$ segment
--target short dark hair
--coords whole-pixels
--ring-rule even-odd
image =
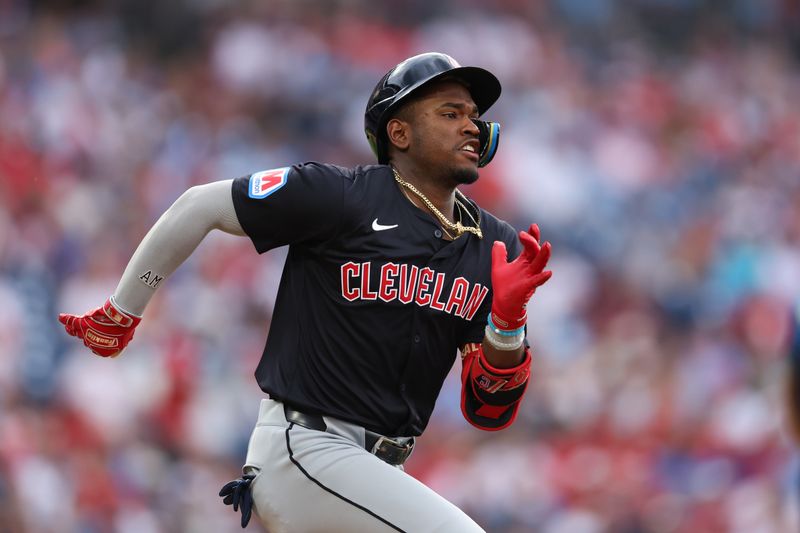
[[[413,98],[408,101],[402,103],[402,104],[392,115],[389,120],[396,118],[405,122],[413,123],[414,121],[415,111],[417,100],[416,98]]]

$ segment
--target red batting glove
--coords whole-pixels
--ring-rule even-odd
[[[523,327],[527,321],[526,305],[536,289],[547,281],[552,275],[551,271],[543,271],[551,255],[551,246],[549,242],[539,245],[540,235],[538,225],[532,224],[528,232],[519,232],[519,238],[523,246],[523,251],[513,262],[507,262],[507,252],[505,243],[498,241],[494,242],[492,250],[492,280],[493,296],[491,321],[501,330],[513,330]]]
[[[141,318],[128,314],[117,307],[109,297],[103,306],[80,316],[65,314],[60,314],[58,318],[65,327],[67,333],[83,340],[84,345],[90,348],[93,353],[102,357],[115,357],[120,354],[132,338],[136,327],[140,322]]]

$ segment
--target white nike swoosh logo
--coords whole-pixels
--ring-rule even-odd
[[[378,223],[378,219],[376,218],[372,223],[372,229],[375,231],[382,231],[397,228],[399,224],[389,225],[383,225]]]

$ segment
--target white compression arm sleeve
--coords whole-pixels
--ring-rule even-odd
[[[130,260],[112,297],[115,304],[125,311],[140,317],[152,295],[165,278],[172,274],[191,254],[207,234],[214,228],[237,236],[245,234],[237,218],[231,194],[232,180],[225,180],[191,188],[181,195],[159,219],[143,239]]]

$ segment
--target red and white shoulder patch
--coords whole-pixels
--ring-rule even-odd
[[[258,172],[251,175],[249,179],[249,184],[248,193],[249,197],[256,199],[263,199],[270,195],[285,185],[289,171],[291,167],[284,167],[275,169]]]

